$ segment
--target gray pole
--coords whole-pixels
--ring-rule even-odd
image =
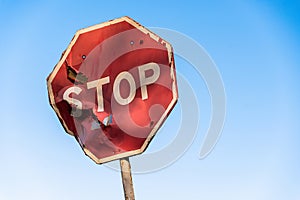
[[[121,158],[120,161],[121,172],[123,185],[125,200],[135,200],[134,193],[133,184],[132,180],[131,169],[130,162],[128,157],[124,158]]]

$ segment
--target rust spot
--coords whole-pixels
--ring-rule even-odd
[[[88,78],[83,74],[70,66],[68,66],[66,67],[67,71],[67,75],[69,80],[73,83],[76,83],[74,82],[82,84],[87,82]]]
[[[152,127],[154,125],[154,121],[151,121],[150,123],[150,127]]]

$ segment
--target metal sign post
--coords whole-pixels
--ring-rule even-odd
[[[132,178],[131,172],[131,168],[130,164],[129,157],[125,157],[127,158],[121,158],[120,161],[121,172],[123,185],[125,200],[135,200],[134,193]]]

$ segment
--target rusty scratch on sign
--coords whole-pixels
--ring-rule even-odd
[[[82,84],[86,83],[88,79],[83,73],[79,72],[75,69],[68,65],[67,68],[67,72],[68,78],[71,82],[75,83],[76,82]]]

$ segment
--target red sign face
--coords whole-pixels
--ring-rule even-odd
[[[121,158],[138,154],[144,151],[155,134],[175,105],[178,99],[176,77],[173,53],[171,45],[133,20],[128,17],[123,17],[111,21],[77,31],[70,44],[49,76],[47,80],[50,103],[66,131],[75,137],[86,154],[98,164]]]

